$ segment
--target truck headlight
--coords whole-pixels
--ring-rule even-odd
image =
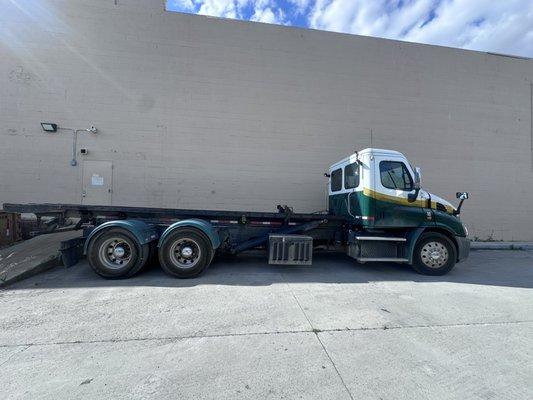
[[[468,230],[465,224],[463,224],[464,232],[465,230],[465,235],[468,236]]]

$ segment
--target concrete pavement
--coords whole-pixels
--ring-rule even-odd
[[[117,398],[302,399],[409,399],[418,398],[441,399],[520,399],[533,397],[533,252],[524,251],[475,251],[468,260],[445,277],[428,277],[415,274],[408,267],[389,264],[359,265],[340,255],[317,255],[311,267],[268,266],[263,258],[251,256],[216,261],[204,276],[189,280],[172,280],[155,267],[129,280],[107,281],[95,276],[85,262],[69,269],[57,268],[0,291],[0,370],[7,399]]]

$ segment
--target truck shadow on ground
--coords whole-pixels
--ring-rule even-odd
[[[415,273],[409,266],[389,263],[375,263],[359,264],[347,256],[336,253],[316,253],[311,266],[278,266],[268,265],[265,254],[259,253],[243,254],[230,259],[216,258],[206,272],[199,277],[190,279],[175,279],[165,274],[158,265],[151,265],[132,278],[117,280],[106,280],[96,275],[85,260],[70,268],[59,267],[10,286],[7,290],[38,288],[65,288],[139,286],[168,287],[187,287],[207,285],[263,286],[286,283],[323,283],[330,284],[382,282],[392,281],[421,282],[441,282],[526,288],[533,288],[533,251],[473,251],[467,260],[458,264],[450,273],[444,276],[425,276]]]

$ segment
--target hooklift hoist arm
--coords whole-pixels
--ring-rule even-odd
[[[102,206],[62,204],[11,204],[5,203],[3,208],[11,212],[28,213],[52,217],[62,216],[63,217],[79,218],[79,223],[68,228],[73,229],[82,229],[84,224],[92,224],[96,227],[84,229],[83,237],[62,244],[62,254],[68,256],[69,260],[65,265],[74,265],[83,254],[87,252],[88,236],[93,232],[100,232],[101,227],[114,226],[123,228],[129,231],[127,224],[147,224],[160,227],[163,234],[164,225],[189,225],[188,221],[195,219],[200,219],[213,226],[218,233],[219,237],[239,225],[238,232],[244,233],[243,241],[234,237],[229,241],[227,250],[231,255],[268,243],[270,234],[285,235],[301,233],[310,231],[322,225],[331,225],[330,230],[338,229],[344,222],[344,217],[332,215],[318,214],[294,213],[289,206],[280,206],[277,213],[240,211],[198,210],[188,210],[134,207]],[[274,226],[278,224],[278,228],[266,231],[261,226]],[[139,243],[145,241],[137,239]]]

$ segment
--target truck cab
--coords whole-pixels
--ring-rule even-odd
[[[348,238],[349,254],[361,262],[372,261],[389,261],[404,262],[418,266],[424,273],[437,274],[452,268],[457,261],[467,256],[469,247],[466,228],[459,219],[460,207],[456,208],[447,201],[422,189],[420,169],[413,167],[402,153],[390,150],[368,148],[355,153],[332,165],[329,170],[328,205],[330,214],[344,216],[351,225],[353,234]],[[468,197],[468,193],[458,193],[461,202]],[[423,241],[426,245],[418,246]]]

